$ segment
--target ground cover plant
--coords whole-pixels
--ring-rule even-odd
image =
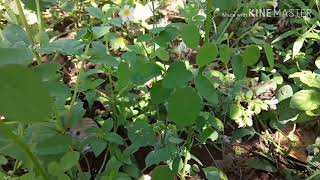
[[[320,180],[320,52],[320,0],[130,0],[0,0],[0,179],[35,180],[63,180],[74,179],[121,180],[138,179],[143,180],[206,179],[210,180],[255,179]]]

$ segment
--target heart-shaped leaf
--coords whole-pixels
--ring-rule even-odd
[[[177,89],[171,97],[170,97],[168,105],[168,118],[177,124],[178,126],[183,127],[189,126],[193,125],[200,112],[202,105],[202,101],[198,94],[197,94],[193,88],[187,87],[188,88]]]

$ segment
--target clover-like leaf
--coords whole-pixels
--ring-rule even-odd
[[[319,108],[320,104],[320,95],[319,91],[313,90],[301,90],[293,95],[292,99],[291,97],[290,106],[291,108],[295,108],[304,111],[311,111],[316,109]]]
[[[174,122],[179,126],[181,127],[185,127],[193,125],[201,110],[202,106],[202,101],[200,97],[195,91],[193,88],[187,87],[188,88],[177,89],[171,97],[170,97],[168,105],[168,118]]]
[[[216,90],[211,82],[204,76],[200,74],[196,78],[196,87],[200,94],[209,102],[214,105],[218,104],[219,100],[218,99],[218,95],[216,91]]]
[[[174,88],[181,87],[187,84],[192,78],[193,77],[191,72],[190,71],[186,69],[185,63],[181,61],[178,61],[171,65],[171,66],[163,79],[162,84],[164,87],[169,88]]]
[[[181,30],[181,35],[183,40],[187,46],[187,47],[191,48],[195,48],[194,49],[198,47],[200,39],[200,35],[199,30],[197,26],[193,24],[186,24],[188,25],[184,25]]]
[[[214,61],[218,54],[218,49],[216,45],[217,44],[211,43],[205,45],[200,49],[196,58],[197,64],[202,67],[207,65]]]
[[[170,166],[161,165],[159,166],[158,166],[153,170],[151,175],[152,179],[153,180],[164,180],[162,179],[169,180],[173,180],[175,179],[175,175],[169,167]]]
[[[19,65],[4,65],[0,67],[0,111],[2,115],[6,116],[9,120],[26,121],[44,121],[49,120],[50,116],[52,112],[52,101],[47,89],[45,85],[41,81],[40,77],[35,73],[29,69],[23,66]]]
[[[251,66],[255,64],[259,61],[261,55],[260,50],[256,45],[252,45],[248,47],[247,47],[243,53],[242,57],[244,61],[244,64],[248,66]]]

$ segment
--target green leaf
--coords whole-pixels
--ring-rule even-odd
[[[159,35],[153,39],[153,43],[154,42],[160,46],[161,47],[167,47],[169,42],[173,40],[177,37],[178,33],[177,28],[170,26],[167,27],[159,33]]]
[[[319,91],[313,90],[301,90],[293,95],[290,102],[290,106],[291,108],[295,108],[304,111],[311,111],[316,109],[319,108],[320,102],[320,95]]]
[[[196,77],[196,82],[195,82],[197,90],[198,90],[201,95],[202,96],[209,102],[213,105],[217,105],[219,101],[218,99],[218,95],[216,91],[216,90],[211,82],[204,76],[200,74]]]
[[[218,54],[218,49],[216,45],[217,44],[211,43],[204,45],[199,51],[196,58],[197,63],[200,67],[205,66],[209,64],[214,61]]]
[[[147,156],[145,160],[146,166],[146,167],[150,167],[152,165],[157,165],[161,162],[165,162],[169,161],[172,157],[175,157],[177,150],[175,146],[171,147],[167,147],[155,150],[150,152]]]
[[[143,146],[152,145],[156,142],[156,138],[155,133],[151,125],[144,121],[140,120],[141,121],[136,121],[132,123],[127,127],[128,131],[128,135],[131,142],[140,146]]]
[[[153,85],[150,91],[151,98],[151,102],[155,104],[160,104],[165,102],[169,97],[171,93],[171,89],[164,88],[162,85],[162,81],[160,81],[154,84]]]
[[[195,49],[198,47],[200,40],[200,35],[199,30],[197,26],[193,24],[186,24],[188,25],[184,25],[181,30],[181,35],[184,42],[187,46],[187,47]]]
[[[111,133],[107,133],[105,136],[105,139],[110,142],[113,143],[117,144],[118,145],[122,145],[124,141],[123,142],[123,138],[119,135],[113,132],[109,132]]]
[[[208,168],[203,168],[203,170],[208,180],[227,180],[226,176],[218,169],[215,167],[206,167]]]
[[[210,122],[214,128],[218,131],[220,131],[220,132],[224,130],[224,125],[222,121],[216,117],[213,117],[211,121]]]
[[[259,61],[261,54],[260,55],[260,50],[256,45],[252,45],[248,47],[247,47],[244,52],[243,51],[242,57],[244,61],[244,64],[247,66],[251,66],[255,64]]]
[[[208,127],[210,128],[207,128],[201,132],[200,133],[199,139],[199,143],[205,144],[208,139],[211,139],[209,140],[214,141],[218,139],[218,132],[214,130],[215,129]]]
[[[80,41],[72,39],[60,39],[49,43],[48,46],[42,49],[43,53],[47,54],[56,53],[58,52],[64,55],[72,55],[77,54],[84,48],[84,44]]]
[[[137,60],[132,64],[131,69],[131,78],[132,82],[138,85],[142,85],[149,81],[150,80],[160,75],[161,75],[161,68],[156,64],[155,63],[142,60]]]
[[[297,78],[303,83],[310,87],[315,88],[320,88],[320,74],[314,73],[310,71],[303,71],[301,72],[297,72],[290,75],[289,74],[289,78]]]
[[[56,136],[49,138],[37,144],[36,148],[39,155],[54,155],[61,154],[67,151],[72,142],[71,138],[69,136],[65,135],[56,135]]]
[[[303,46],[305,39],[306,38],[300,37],[294,42],[293,46],[292,55],[292,59],[296,59],[294,58],[299,54],[301,49]]]
[[[165,49],[163,48],[158,48],[155,52],[155,54],[160,60],[165,61],[169,61],[170,57],[170,56],[169,52]]]
[[[215,7],[220,9],[221,10],[232,10],[236,8],[238,4],[238,0],[214,0],[213,3]]]
[[[70,151],[72,152],[68,152],[60,159],[60,163],[59,163],[61,168],[65,171],[66,171],[77,165],[79,161],[80,157],[80,153],[76,151]]]
[[[55,161],[51,161],[53,162],[50,162],[48,166],[48,170],[49,174],[56,176],[58,176],[62,174],[63,172],[64,174],[64,171],[60,165],[60,164]]]
[[[266,44],[264,47],[265,53],[270,67],[273,68],[274,66],[274,59],[273,50],[271,46],[272,45]]]
[[[104,14],[102,10],[96,7],[92,6],[88,7],[87,6],[87,10],[89,15],[95,17],[99,19],[104,19]]]
[[[27,65],[31,63],[33,58],[33,55],[31,50],[26,48],[0,48],[1,59],[0,60],[0,65],[11,64],[18,64]]]
[[[293,90],[291,86],[289,85],[285,85],[281,87],[278,91],[276,96],[279,102],[280,102],[291,97],[292,95],[293,97]]]
[[[228,47],[228,46],[223,44],[223,45],[220,46],[219,49],[220,58],[221,60],[225,65],[228,64],[232,56],[233,50],[233,49]]]
[[[40,77],[29,69],[23,66],[19,65],[4,65],[0,67],[0,111],[2,115],[6,116],[9,120],[24,121],[48,121],[52,112],[52,101],[50,97],[47,89],[44,84],[42,84]]]
[[[257,158],[249,160],[249,164],[252,168],[268,172],[277,172],[277,168],[269,161],[265,159],[258,159]]]
[[[193,88],[188,87],[181,89],[177,89],[171,97],[170,97],[168,105],[168,118],[177,124],[178,126],[183,127],[189,126],[193,125],[195,121],[199,114],[202,107],[202,101],[198,94],[195,92]]]
[[[23,28],[15,24],[9,24],[3,31],[3,36],[4,36],[6,40],[10,42],[12,46],[11,47],[15,46],[13,47],[17,48],[16,47],[22,48],[23,47],[27,47],[30,45],[30,41],[26,32]],[[20,45],[21,44],[23,45]]]
[[[241,80],[245,78],[247,73],[247,68],[241,56],[237,55],[232,58],[232,66],[233,72],[238,80]]]
[[[174,88],[181,87],[185,86],[188,82],[192,80],[193,75],[192,74],[189,70],[186,69],[185,63],[181,61],[176,61],[178,62],[173,63],[166,74],[165,75],[162,82],[163,87],[168,88]]]
[[[173,180],[175,179],[175,175],[169,167],[164,165],[160,165],[155,168],[154,169],[151,174],[152,180]]]

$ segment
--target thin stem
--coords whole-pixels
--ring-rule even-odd
[[[41,13],[40,4],[39,0],[35,0],[37,12],[38,24],[38,26],[39,32],[43,32],[42,22],[42,18]]]
[[[189,132],[187,138],[186,151],[184,157],[185,158],[184,161],[182,170],[181,175],[181,180],[185,180],[186,173],[186,169],[190,154],[190,152],[192,145],[193,141],[192,143],[193,130],[190,134]]]
[[[66,129],[70,128],[72,125],[72,115],[74,111],[74,107],[76,100],[77,99],[80,88],[80,83],[82,74],[84,69],[85,61],[86,60],[81,60],[80,65],[80,67],[78,75],[75,86],[73,95],[70,103],[70,107],[68,115],[68,120]],[[86,46],[85,53],[85,57],[87,56],[90,46],[91,43],[90,43]]]
[[[42,179],[47,180],[48,180],[48,177],[40,162],[37,157],[33,154],[28,145],[27,145],[17,136],[13,133],[12,132],[4,123],[0,121],[0,129],[2,133],[22,150],[24,151],[31,160],[33,163],[35,167],[35,169],[37,169],[42,177]]]
[[[32,45],[33,47],[35,44],[34,40],[33,38],[32,33],[29,27],[24,13],[23,10],[20,0],[15,0],[16,5],[18,9],[20,19],[27,33],[28,37],[29,38]],[[35,54],[36,58],[38,64],[41,64],[42,63],[41,56],[42,55],[38,55],[40,54],[33,50],[31,51]]]
[[[212,10],[213,12],[212,6],[213,0],[207,0],[207,17],[205,27],[205,43],[209,43],[210,29],[211,29],[212,21]]]

